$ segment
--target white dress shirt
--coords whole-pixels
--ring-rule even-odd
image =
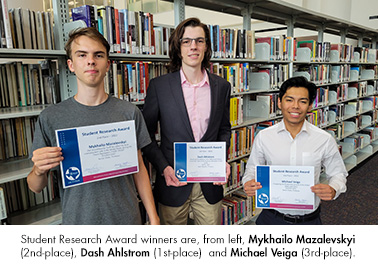
[[[318,184],[322,166],[324,171],[331,187],[336,191],[335,199],[342,193],[346,192],[346,178],[348,174],[334,138],[328,133],[311,124],[305,120],[301,130],[294,139],[286,128],[283,120],[279,123],[260,131],[256,136],[242,181],[243,185],[250,180],[255,179],[255,166],[259,165],[314,166],[315,176],[314,180],[314,185]],[[315,210],[298,210],[276,209],[281,213],[293,215],[303,215],[308,214],[317,209],[320,203],[320,198],[315,196]]]

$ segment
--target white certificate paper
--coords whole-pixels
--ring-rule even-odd
[[[66,129],[56,130],[57,146],[62,148],[64,160],[60,163],[64,188],[75,186],[87,183],[111,178],[138,172],[139,171],[135,127],[135,121],[128,121]]]
[[[256,192],[256,208],[275,209],[282,209],[309,210],[314,209],[314,204],[315,196],[310,187],[314,185],[314,166],[256,166],[256,181],[260,182],[263,187]]]
[[[183,142],[176,142],[174,145],[175,174],[179,181],[186,182],[226,182],[226,146],[225,142],[202,142],[198,143],[194,142],[187,143]]]

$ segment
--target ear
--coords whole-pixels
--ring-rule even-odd
[[[278,102],[277,105],[280,110],[281,108],[281,100],[282,99],[278,98]]]
[[[74,70],[73,63],[71,59],[68,59],[67,61],[67,65],[70,71],[73,72],[74,72]]]
[[[107,65],[107,70],[106,71],[108,72],[110,68],[110,64],[111,64],[110,60],[108,60]]]
[[[310,112],[313,108],[313,103],[310,103],[308,108],[307,111],[308,112]]]

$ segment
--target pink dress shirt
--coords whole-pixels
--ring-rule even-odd
[[[208,127],[209,120],[211,107],[210,88],[209,79],[206,71],[203,69],[203,77],[202,81],[197,84],[191,84],[186,78],[181,68],[180,72],[182,89],[189,118],[194,137],[196,142],[199,142],[202,137],[206,131]]]

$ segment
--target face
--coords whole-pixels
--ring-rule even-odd
[[[108,60],[106,52],[106,48],[99,42],[92,39],[86,36],[81,36],[71,43],[71,49],[72,53],[71,58],[73,59],[68,59],[67,62],[69,69],[76,74],[79,86],[81,85],[85,86],[94,87],[101,85],[110,65],[110,61]]]
[[[278,103],[278,107],[281,109],[285,123],[285,124],[298,125],[302,125],[306,117],[307,112],[311,111],[311,107],[309,99],[309,94],[307,89],[303,87],[290,87],[286,92],[282,98],[282,102],[279,98]]]
[[[202,42],[190,41],[190,45],[187,47],[181,44],[181,48],[182,66],[184,69],[189,68],[201,68],[201,64],[203,60],[207,48],[206,46],[206,42]],[[205,38],[204,30],[200,27],[191,27],[186,27],[182,38],[197,38],[201,37]]]

